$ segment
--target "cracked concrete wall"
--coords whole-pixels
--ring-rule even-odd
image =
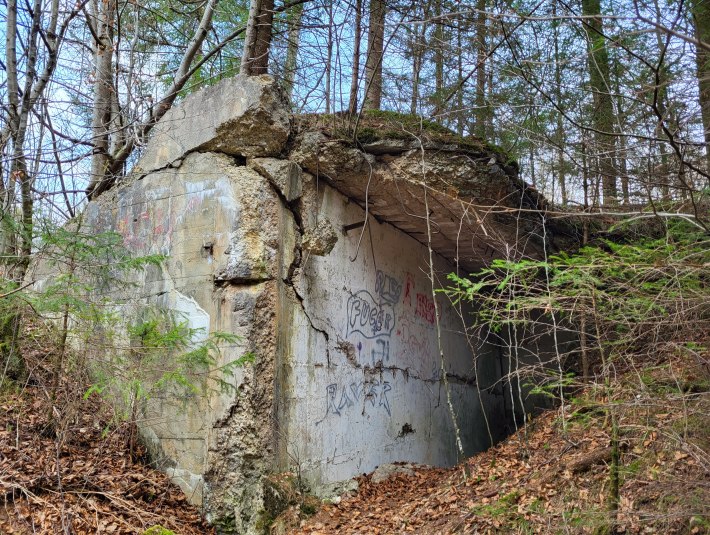
[[[174,311],[190,328],[202,330],[193,341],[200,342],[211,332],[220,331],[240,336],[239,341],[222,348],[218,365],[223,366],[251,351],[255,356],[255,363],[236,369],[234,377],[218,377],[232,382],[233,390],[219,391],[215,383],[206,382],[208,395],[176,395],[174,389],[148,400],[141,415],[140,430],[155,460],[223,532],[252,533],[263,508],[261,478],[272,469],[274,446],[273,422],[278,282],[283,277],[281,265],[290,266],[295,247],[286,237],[293,218],[281,203],[278,192],[264,177],[232,156],[210,152],[191,152],[178,163],[132,179],[88,204],[85,215],[86,229],[119,232],[126,247],[136,256],[159,254],[167,256],[160,267],[149,267],[133,279],[134,286],[112,289],[116,310],[129,323],[151,305]]]
[[[278,326],[282,344],[279,349],[288,384],[281,396],[284,405],[279,422],[285,430],[281,453],[282,469],[296,463],[314,488],[322,488],[393,461],[410,461],[447,467],[459,460],[451,414],[448,409],[442,375],[432,289],[428,271],[429,253],[425,246],[390,225],[369,217],[367,227],[356,226],[365,220],[365,211],[333,188],[304,173],[303,197],[300,207],[304,231],[329,223],[336,229],[337,241],[328,253],[319,255],[304,253],[292,279],[293,291],[285,293],[290,311]],[[444,295],[436,295],[446,370],[466,456],[491,445],[481,411],[481,400],[486,407],[495,440],[501,438],[506,415],[502,392],[477,391],[477,384],[493,384],[501,372],[496,366],[474,370],[474,352],[495,353],[495,349],[465,338],[461,316]],[[444,286],[446,274],[455,268],[435,254],[436,287]]]

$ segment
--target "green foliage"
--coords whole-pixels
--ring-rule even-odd
[[[489,504],[477,505],[472,508],[472,513],[476,515],[494,518],[499,522],[503,522],[508,526],[513,528],[516,533],[535,533],[529,521],[525,518],[525,514],[519,510],[518,504],[521,494],[517,490],[503,495],[495,501]],[[533,503],[527,507],[533,508],[538,508],[539,504]]]
[[[129,405],[151,399],[156,393],[172,389],[189,396],[207,393],[213,385],[225,392],[235,387],[227,380],[233,376],[235,368],[255,362],[254,353],[247,353],[232,362],[220,366],[219,359],[223,345],[239,343],[240,337],[222,332],[204,333],[202,329],[195,329],[173,312],[157,308],[151,309],[146,308],[141,321],[128,325],[127,332],[131,341],[129,351],[115,354],[113,360],[113,367],[123,371],[119,374],[113,373],[103,377],[102,390],[109,386],[118,387],[119,391],[130,394]]]
[[[477,325],[487,325],[497,332],[506,327],[531,325],[542,313],[577,322],[586,314],[591,323],[602,327],[598,342],[613,352],[618,352],[618,345],[630,341],[632,335],[641,337],[649,324],[657,325],[677,313],[679,302],[698,302],[701,306],[708,293],[707,265],[710,260],[710,241],[702,231],[684,221],[671,221],[664,236],[644,238],[632,243],[616,243],[606,239],[585,247],[574,254],[562,253],[550,256],[547,261],[531,260],[512,261],[494,260],[491,265],[468,277],[450,274],[449,279],[454,284],[445,291],[455,302],[468,301],[478,305],[473,320]]]
[[[495,331],[512,346],[510,352],[516,354],[543,332],[556,337],[562,328],[575,333],[578,346],[571,352],[564,352],[554,337],[554,360],[533,369],[512,369],[509,373],[535,377],[527,386],[528,392],[549,397],[557,396],[571,405],[572,411],[563,411],[562,425],[607,427],[612,456],[609,464],[607,506],[609,513],[599,525],[600,532],[610,532],[615,525],[623,479],[638,471],[641,464],[622,465],[621,427],[627,405],[625,399],[651,395],[663,399],[694,391],[702,391],[704,379],[680,380],[672,373],[657,373],[661,367],[649,365],[664,344],[672,343],[675,353],[694,353],[702,347],[710,311],[708,267],[710,263],[710,241],[706,233],[685,219],[665,221],[665,233],[648,232],[629,240],[630,234],[614,232],[615,239],[600,239],[572,254],[560,253],[543,260],[497,261],[469,277],[449,276],[453,284],[445,292],[456,302],[468,302],[474,305],[473,322],[475,327]],[[633,385],[615,383],[618,372],[624,369],[632,369],[640,380],[635,394],[629,392]],[[563,399],[574,393],[580,377],[586,382],[595,377],[600,382],[580,397]],[[505,504],[498,502],[481,513],[505,514]],[[587,522],[587,517],[575,513],[565,520],[575,526]],[[580,359],[583,374],[572,373]]]
[[[145,269],[160,269],[165,257],[160,255],[134,257],[123,247],[123,237],[115,232],[92,233],[84,230],[82,218],[78,218],[63,228],[44,223],[36,227],[36,277],[43,282],[35,287],[19,287],[17,283],[0,282],[0,293],[15,292],[0,300],[0,317],[14,317],[11,313],[22,303],[40,317],[53,323],[58,328],[58,348],[50,365],[52,376],[48,390],[53,404],[57,403],[52,413],[60,412],[56,397],[65,376],[76,373],[90,377],[92,384],[82,393],[86,399],[93,394],[105,395],[118,404],[119,418],[128,420],[133,430],[141,407],[159,393],[165,393],[183,401],[218,390],[224,391],[233,388],[232,378],[235,368],[254,362],[255,356],[250,352],[228,363],[220,362],[223,348],[237,344],[240,338],[230,334],[219,332],[206,333],[191,327],[180,314],[145,302],[125,300]],[[78,351],[70,350],[70,345],[82,349]],[[136,440],[134,431],[129,441]]]
[[[127,349],[119,348],[92,363],[92,375],[94,382],[84,395],[88,398],[92,393],[105,394],[117,404],[118,421],[128,421],[130,430],[128,441],[130,452],[134,451],[137,438],[137,422],[148,401],[158,396],[166,397],[181,403],[184,409],[189,400],[208,399],[213,392],[229,392],[235,389],[233,378],[235,369],[254,362],[255,354],[248,352],[231,362],[221,363],[222,349],[227,346],[237,344],[241,338],[231,334],[222,332],[205,333],[202,329],[193,328],[177,313],[157,307],[146,307],[142,309],[140,321],[126,325],[126,334],[130,341]]]
[[[176,535],[174,531],[167,529],[160,525],[156,525],[147,529],[142,535]]]
[[[37,293],[27,292],[24,297],[40,315],[52,317],[69,311],[74,322],[88,321],[99,322],[112,320],[112,315],[106,299],[101,297],[101,293],[110,287],[128,286],[127,275],[141,270],[148,266],[159,266],[164,259],[160,254],[133,258],[123,246],[123,236],[114,232],[90,233],[82,232],[82,223],[80,219],[73,225],[59,227],[47,224],[41,226],[36,240],[41,248],[36,256],[53,274]]]

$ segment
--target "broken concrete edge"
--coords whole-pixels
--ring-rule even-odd
[[[341,152],[351,149],[365,155],[374,157],[402,154],[406,152],[437,153],[461,154],[485,163],[495,175],[498,169],[531,199],[526,206],[544,209],[546,201],[532,188],[519,179],[517,163],[511,160],[501,149],[486,144],[479,140],[472,144],[450,132],[454,140],[434,141],[407,133],[407,138],[375,139],[364,143],[328,134],[320,130],[303,131],[298,128],[299,120],[289,114],[287,101],[274,79],[267,75],[252,77],[238,75],[187,96],[181,103],[171,108],[156,125],[141,157],[129,174],[140,175],[180,164],[180,160],[192,152],[214,152],[253,159],[250,165],[265,176],[272,174],[272,167],[276,164],[262,158],[284,155],[293,160],[291,153],[303,144],[303,134],[318,135],[317,144],[326,143],[340,145]],[[286,183],[279,185],[287,200],[292,201],[299,195],[297,187],[298,171],[292,168],[292,173]],[[338,186],[336,178],[317,165],[306,166],[309,172],[329,178]],[[340,172],[351,172],[356,169],[340,168]],[[379,112],[390,115],[394,112]],[[292,121],[298,126],[292,128]]]
[[[172,107],[153,128],[150,138],[135,168],[145,173],[155,171],[171,165],[191,152],[215,152],[247,158],[279,156],[285,147],[291,131],[291,119],[286,98],[277,82],[269,75],[251,76],[237,75],[189,95],[180,103]]]
[[[495,156],[500,163],[510,167],[511,173],[517,172],[518,164],[503,148],[475,135],[464,136],[441,124],[420,115],[403,113],[387,110],[362,110],[359,114],[353,115],[348,112],[337,112],[329,114],[307,113],[299,115],[294,119],[294,130],[299,132],[319,130],[332,139],[338,139],[376,155],[401,153],[412,149],[463,152],[473,155]]]
[[[387,206],[373,207],[370,213],[381,221],[391,221],[398,228],[422,242],[423,229],[413,225],[406,193],[403,201],[400,185],[430,189],[439,204],[450,205],[455,218],[468,213],[467,202],[509,211],[488,218],[509,227],[508,233],[493,239],[502,242],[518,239],[531,251],[560,250],[553,237],[568,244],[578,233],[565,222],[550,222],[549,244],[541,243],[543,233],[535,230],[541,221],[533,222],[529,211],[544,212],[550,208],[547,200],[519,177],[517,166],[501,150],[481,142],[467,143],[464,138],[457,142],[412,138],[376,139],[366,143],[331,135],[320,130],[303,130],[298,128],[298,119],[289,115],[286,101],[273,79],[269,76],[247,77],[237,76],[188,96],[181,104],[171,109],[157,125],[143,155],[128,176],[140,178],[151,172],[180,167],[184,158],[195,152],[215,152],[239,158],[273,184],[288,204],[296,201],[302,192],[302,173],[306,171],[327,182],[343,194],[364,207],[368,205],[368,191],[396,187],[398,191],[387,193],[381,201]],[[476,267],[474,259],[488,251],[489,232],[485,231],[478,237],[480,248],[461,252],[461,265],[468,270]],[[433,249],[450,260],[460,255],[454,255],[452,229],[432,241]],[[305,246],[315,255],[327,254],[330,238],[322,233],[305,236]],[[452,181],[439,174],[425,173],[425,161],[431,160],[433,167],[441,167],[447,159],[459,161],[452,166]],[[388,162],[394,158],[413,160],[390,170]],[[476,235],[476,225],[458,230]],[[414,209],[415,217],[421,218],[423,207]],[[524,236],[514,236],[518,228],[524,229]],[[519,226],[516,218],[528,221]],[[408,216],[410,222],[400,225]]]

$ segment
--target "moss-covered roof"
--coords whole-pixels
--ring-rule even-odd
[[[503,149],[476,136],[461,136],[443,125],[416,115],[380,110],[365,110],[357,118],[346,113],[324,114],[304,114],[296,118],[297,131],[318,129],[330,137],[349,141],[362,147],[383,141],[392,140],[407,142],[420,142],[425,146],[446,146],[453,150],[478,154],[486,153],[496,157],[503,164],[517,166],[513,158]]]

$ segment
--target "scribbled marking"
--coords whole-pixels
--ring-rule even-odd
[[[394,308],[388,304],[378,304],[370,293],[364,289],[350,296],[347,306],[348,336],[353,333],[359,333],[366,338],[370,339],[385,336],[390,337],[395,325],[395,317]]]
[[[379,362],[385,362],[389,361],[390,355],[390,344],[389,340],[378,339],[375,341],[376,347],[371,350],[371,354],[373,366]]]
[[[424,319],[428,322],[432,324],[434,323],[436,318],[435,311],[435,306],[433,301],[426,294],[416,293],[417,302],[417,306],[415,311],[415,315]]]
[[[363,403],[363,414],[365,410],[368,402],[372,408],[383,408],[391,417],[391,408],[387,393],[392,390],[391,384],[387,381],[380,381],[376,380],[361,382],[352,382],[347,385],[340,385],[336,383],[329,384],[326,388],[326,409],[325,414],[321,420],[315,423],[318,425],[327,418],[331,416],[342,416],[345,411],[350,408],[361,402]]]
[[[402,283],[393,277],[380,270],[377,270],[376,275],[376,280],[375,291],[386,303],[393,304],[398,303],[402,290]]]
[[[415,284],[414,277],[411,273],[407,272],[406,275],[404,295],[403,303],[408,304],[411,308],[412,304],[412,295]]]

